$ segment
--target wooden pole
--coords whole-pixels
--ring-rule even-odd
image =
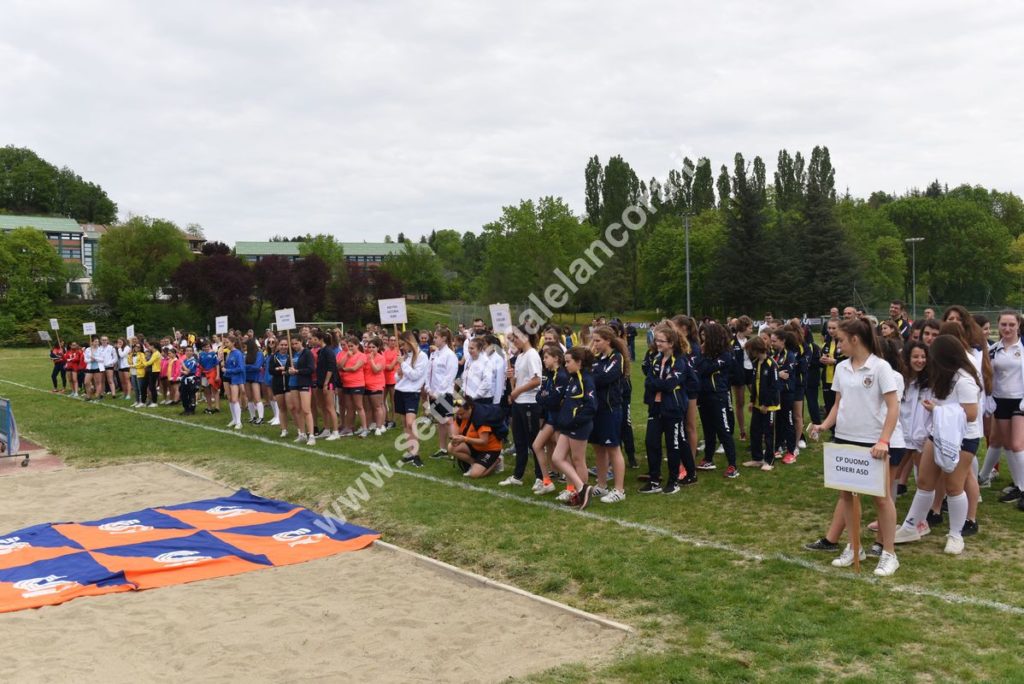
[[[859,556],[861,548],[860,531],[861,514],[862,516],[860,496],[853,492],[851,501],[852,508],[850,536],[851,546],[853,553],[855,571],[859,573],[861,570],[861,565]]]

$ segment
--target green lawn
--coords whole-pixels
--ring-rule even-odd
[[[902,566],[895,577],[877,582],[870,574],[875,562],[869,558],[862,576],[830,568],[831,555],[806,552],[800,546],[823,533],[836,496],[821,487],[820,446],[811,446],[795,465],[767,473],[745,471],[738,480],[725,481],[720,470],[701,474],[699,484],[672,497],[638,495],[630,470],[627,501],[610,507],[597,501],[583,514],[538,502],[526,487],[511,492],[496,486],[497,478],[469,485],[448,462],[429,461],[424,469],[384,478],[380,488],[367,485],[368,499],[355,510],[341,508],[352,521],[381,530],[383,539],[634,626],[639,631],[607,665],[558,668],[533,678],[545,682],[620,681],[1007,681],[1024,678],[1019,636],[1024,628],[1024,543],[1021,538],[1024,513],[995,501],[997,490],[984,490],[980,536],[967,539],[967,551],[959,558],[944,557],[940,529],[920,543],[899,549]],[[323,510],[348,492],[381,453],[394,462],[393,436],[318,444],[314,452],[277,442],[275,428],[246,426],[241,436],[223,430],[227,415],[193,417],[183,424],[153,418],[180,419],[175,406],[131,412],[123,402],[86,403],[48,394],[48,361],[44,350],[0,350],[0,395],[12,398],[21,430],[79,466],[157,460],[202,467],[224,481]],[[645,412],[638,396],[633,406],[641,463]],[[898,502],[901,517],[910,501],[907,496]]]

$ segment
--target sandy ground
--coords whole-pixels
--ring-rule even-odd
[[[452,682],[499,681],[572,661],[603,659],[623,641],[625,634],[516,595],[468,581],[395,552],[372,548],[311,562],[147,591],[78,599],[62,605],[0,615],[4,645],[0,654],[0,682],[20,682],[297,681]],[[40,522],[88,520],[138,509],[222,495],[227,490],[157,463],[86,470],[67,469],[30,476],[0,479],[0,534]],[[569,644],[575,649],[574,659],[564,655]]]

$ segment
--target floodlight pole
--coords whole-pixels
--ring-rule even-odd
[[[912,309],[913,311],[912,316],[916,321],[917,315],[916,292],[916,244],[925,240],[925,237],[912,237],[904,240],[904,242],[911,244],[912,250]]]

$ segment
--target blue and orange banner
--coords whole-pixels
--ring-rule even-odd
[[[61,603],[78,597],[162,587],[297,563],[364,548],[380,536],[375,531],[319,516],[307,509],[285,502],[259,497],[243,489],[231,496],[143,510],[90,522],[40,524],[0,537],[0,613]]]

